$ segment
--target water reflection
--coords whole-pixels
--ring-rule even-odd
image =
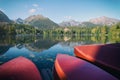
[[[48,35],[42,36],[33,36],[25,35],[23,36],[5,36],[1,37],[0,42],[0,64],[2,64],[14,58],[19,56],[23,56],[28,58],[34,62],[37,66],[39,70],[43,69],[44,68],[50,68],[50,70],[53,66],[55,58],[58,53],[67,54],[74,56],[73,51],[73,47],[77,45],[92,44],[110,43],[120,42],[120,38],[114,39],[116,38],[110,38],[106,36],[102,37],[86,36],[46,36]]]
[[[0,48],[0,55],[1,55],[8,51],[11,46],[7,45],[9,46],[5,45],[7,46],[4,45],[1,45]]]
[[[31,51],[38,52],[45,50],[49,48],[59,42],[57,41],[53,41],[49,39],[45,39],[47,40],[36,40],[35,42],[26,44],[25,47]]]

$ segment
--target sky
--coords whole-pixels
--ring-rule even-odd
[[[90,19],[99,17],[104,16],[114,18],[120,19],[120,0],[0,0],[0,10],[2,10],[10,19],[14,20],[18,18],[20,18],[24,19],[31,15],[35,15],[40,14],[51,19],[52,20],[57,23],[59,23],[63,21],[69,20],[73,19],[71,20],[84,21],[88,21]]]

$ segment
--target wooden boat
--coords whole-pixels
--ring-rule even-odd
[[[55,61],[54,74],[54,79],[57,80],[118,80],[118,79],[114,77],[110,74],[99,68],[94,65],[92,65],[92,64],[85,61],[81,59],[79,59],[75,57],[63,54],[58,54]]]
[[[23,57],[19,57],[14,59],[13,59],[1,65],[0,66],[0,80],[42,80],[42,78],[37,68],[32,61],[29,60]]]
[[[94,63],[100,67],[105,68],[107,71],[112,72],[117,76],[120,77],[120,44],[106,44],[102,45],[89,45],[77,46],[74,48],[74,52],[76,56],[89,61],[93,63]]]

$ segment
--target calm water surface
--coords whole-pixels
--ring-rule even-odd
[[[57,54],[62,53],[62,54],[66,54],[74,56],[74,46],[78,45],[93,44],[110,43],[114,42],[115,41],[110,41],[106,38],[108,37],[101,38],[99,37],[85,36],[79,37],[81,36],[2,36],[0,40],[0,64],[2,64],[14,58],[21,56],[23,56],[31,60],[35,63],[39,70],[48,68],[51,69],[52,69],[54,62],[55,59]]]

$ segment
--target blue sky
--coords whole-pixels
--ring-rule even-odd
[[[0,0],[0,10],[1,10],[6,14],[10,17],[9,18],[14,20],[15,19],[20,17],[20,18],[24,19],[31,15],[42,14],[44,16],[48,17],[54,21],[55,22],[59,23],[65,20],[73,19],[79,21],[86,21],[92,18],[94,18],[102,16],[106,16],[108,17],[120,19],[120,0]]]

